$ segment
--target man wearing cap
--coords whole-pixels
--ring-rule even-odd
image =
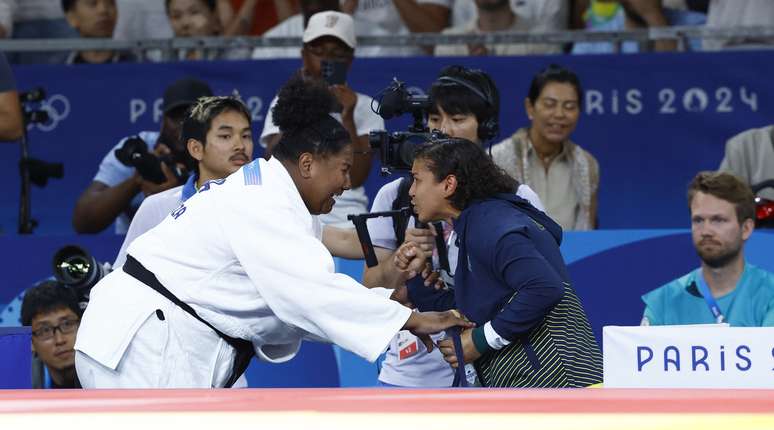
[[[354,151],[354,163],[350,172],[352,188],[336,198],[336,204],[331,212],[320,217],[321,222],[326,225],[345,228],[354,228],[347,218],[348,214],[365,213],[367,209],[368,199],[362,186],[368,176],[372,160],[368,139],[369,131],[384,128],[384,121],[371,110],[371,97],[355,92],[345,83],[337,83],[329,81],[331,90],[338,100],[341,110],[330,114],[340,121],[351,137]],[[354,59],[356,44],[353,18],[349,15],[335,11],[324,11],[311,16],[302,37],[303,43],[301,51],[303,65],[301,72],[308,79],[323,79],[323,65],[327,64],[334,70],[341,68],[348,71]],[[276,96],[269,107],[259,143],[266,148],[266,156],[270,155],[273,148],[279,140],[279,128],[273,123],[272,110],[277,100]]]
[[[72,222],[76,233],[99,233],[115,221],[115,233],[125,234],[133,216],[145,197],[181,185],[181,180],[177,178],[167,166],[162,163],[162,170],[166,178],[164,182],[159,184],[143,179],[134,168],[124,165],[116,158],[115,150],[121,148],[132,135],[123,139],[107,153],[100,165],[99,169],[92,182],[79,198],[74,209]],[[201,97],[212,96],[212,91],[206,83],[195,79],[185,78],[175,82],[165,89],[162,106],[163,112],[160,131],[141,131],[136,136],[143,140],[155,156],[170,155],[173,160],[180,162],[187,159],[186,147],[179,140],[181,122],[188,108]]]

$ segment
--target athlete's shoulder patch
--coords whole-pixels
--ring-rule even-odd
[[[261,172],[260,168],[259,159],[256,159],[251,162],[243,167],[243,171],[245,183],[245,185],[261,185],[262,181],[261,176]]]

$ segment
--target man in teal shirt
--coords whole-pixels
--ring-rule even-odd
[[[754,197],[748,185],[728,172],[700,172],[692,181],[688,190],[688,200],[691,216],[691,226],[693,243],[701,260],[701,267],[657,289],[645,294],[642,298],[646,305],[642,325],[673,325],[718,323],[723,322],[735,326],[774,326],[774,274],[747,263],[744,257],[744,244],[754,230]]]

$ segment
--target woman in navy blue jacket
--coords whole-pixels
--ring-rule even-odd
[[[448,139],[422,146],[417,150],[412,170],[414,181],[409,193],[418,218],[424,222],[443,220],[451,221],[458,236],[459,252],[457,268],[454,274],[456,288],[429,295],[413,291],[410,298],[422,310],[444,310],[456,307],[477,324],[477,328],[464,331],[461,337],[464,361],[475,364],[482,385],[497,387],[585,387],[602,381],[602,363],[601,354],[582,306],[572,286],[559,248],[562,234],[561,227],[549,217],[515,194],[518,183],[495,165],[482,148],[464,139]],[[447,362],[454,367],[458,365],[453,343],[448,339],[439,344]],[[406,261],[406,255],[424,256],[418,249],[408,252],[412,245],[397,254]]]

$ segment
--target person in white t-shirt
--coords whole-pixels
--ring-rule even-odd
[[[347,215],[367,212],[368,200],[363,185],[371,168],[372,160],[368,137],[370,130],[384,129],[384,121],[371,110],[371,97],[356,92],[344,82],[328,85],[338,101],[339,111],[331,113],[344,127],[349,133],[353,143],[354,159],[351,175],[352,187],[336,199],[336,205],[331,213],[320,216],[322,224],[345,228],[354,228],[347,219]],[[302,53],[303,65],[301,72],[305,79],[316,80],[323,79],[322,67],[325,62],[348,70],[354,60],[356,44],[353,20],[351,16],[335,11],[324,11],[312,16],[304,33]],[[266,116],[260,142],[266,149],[266,157],[271,154],[281,135],[278,127],[273,120],[273,109],[277,101],[276,96],[272,101]]]
[[[413,33],[439,33],[450,24],[452,0],[344,0],[341,7],[342,11],[353,15],[355,21],[361,23],[365,26],[382,30],[387,34],[398,35]],[[427,53],[418,46],[407,46],[401,48],[397,54],[392,51],[391,55],[422,55]]]
[[[315,14],[326,11],[339,11],[339,0],[302,0],[298,3],[302,12],[292,16],[284,20],[265,32],[262,36],[267,38],[278,37],[302,37],[304,31],[310,18]],[[257,47],[252,51],[252,59],[289,58],[300,58],[301,54],[301,50],[297,47]]]
[[[301,13],[290,17],[267,31],[262,36],[267,38],[294,37],[301,37],[311,16],[317,13],[325,11],[340,11],[339,0],[300,0]],[[301,51],[296,47],[256,47],[252,53],[252,59],[289,58],[301,58]],[[399,55],[403,48],[380,46],[359,47],[358,52],[358,57],[368,57]],[[378,36],[390,34],[366,21],[359,21],[353,18],[356,36]]]
[[[144,199],[134,216],[113,267],[115,269],[123,265],[129,245],[138,237],[157,225],[184,202],[196,193],[198,189],[209,181],[225,178],[252,160],[253,146],[251,127],[251,115],[241,100],[232,96],[201,97],[191,108],[183,122],[181,132],[181,138],[194,162],[194,174],[190,175],[185,184],[150,196]]]
[[[430,107],[427,125],[432,130],[438,130],[449,136],[464,138],[481,145],[497,137],[499,126],[499,92],[490,77],[482,71],[469,69],[459,66],[450,66],[442,70],[429,92]],[[378,382],[383,386],[428,387],[451,386],[455,375],[438,350],[426,355],[422,342],[410,333],[401,331],[392,341],[382,364]],[[403,242],[415,242],[426,252],[433,252],[436,233],[429,229],[414,228],[414,218],[412,217],[403,224],[396,226],[391,218],[373,218],[368,220],[368,228],[379,265],[364,270],[364,282],[365,286],[392,288],[396,289],[395,297],[406,297],[405,284],[408,280],[406,273],[397,271],[392,263],[394,252]],[[380,189],[374,200],[372,212],[395,210],[396,202],[405,201],[410,184],[406,178],[401,178],[387,184]],[[448,286],[453,286],[453,276],[457,263],[457,248],[453,233],[446,238],[450,271],[441,275]],[[521,185],[516,193],[540,210],[545,210],[536,194],[527,185]]]

